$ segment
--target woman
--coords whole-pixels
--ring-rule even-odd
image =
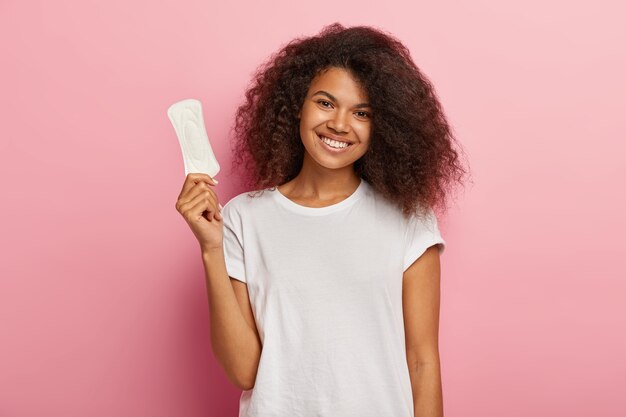
[[[337,23],[324,28],[319,35],[291,41],[258,70],[235,119],[236,149],[234,163],[248,172],[248,185],[259,192],[238,194],[221,208],[214,187],[216,183],[205,174],[188,174],[176,205],[201,245],[210,305],[212,348],[231,381],[245,391],[241,395],[239,416],[443,416],[438,337],[440,254],[445,248],[432,207],[443,205],[450,183],[460,180],[464,171],[453,147],[454,139],[432,86],[413,63],[407,49],[391,35],[369,27],[346,28]]]

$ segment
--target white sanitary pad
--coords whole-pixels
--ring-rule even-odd
[[[167,114],[176,132],[181,148],[184,160],[185,176],[190,173],[204,173],[213,178],[219,172],[220,168],[210,144],[204,124],[201,101],[194,99],[186,99],[175,103],[168,108]]]

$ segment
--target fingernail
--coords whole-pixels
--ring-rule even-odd
[[[213,178],[213,180],[217,185],[219,183],[218,180]]]
[[[223,208],[222,206],[219,202],[218,205],[221,211]]]

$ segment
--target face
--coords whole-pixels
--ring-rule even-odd
[[[344,69],[332,67],[317,75],[312,81],[300,112],[300,135],[308,156],[318,164],[328,168],[341,168],[352,164],[365,154],[369,146],[372,128],[371,111],[366,93],[352,76]]]

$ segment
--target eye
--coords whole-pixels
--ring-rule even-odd
[[[317,103],[322,104],[323,107],[328,107],[323,104],[325,103],[330,105],[330,102],[323,100],[318,100]]]
[[[368,112],[360,111],[356,113],[361,115],[362,116],[358,116],[361,117],[370,118],[371,116]]]

